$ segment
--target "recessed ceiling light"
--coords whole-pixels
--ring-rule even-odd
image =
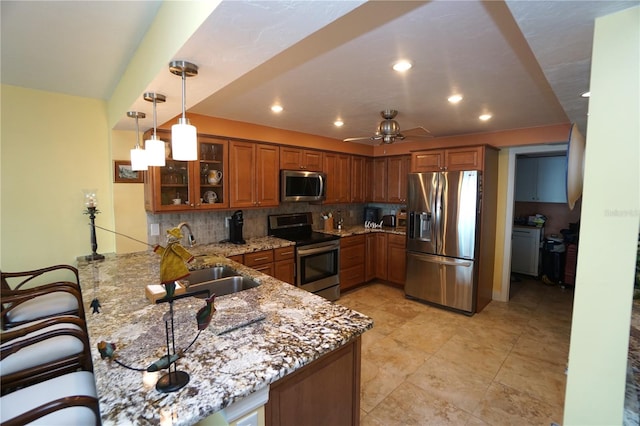
[[[460,102],[463,98],[463,96],[459,94],[456,94],[449,97],[448,96],[448,101],[451,103],[455,103],[453,104]]]
[[[492,117],[492,115],[490,114],[483,114],[479,116],[479,119],[482,121],[487,121],[491,119]]]
[[[344,123],[341,119],[336,119],[338,120],[334,121],[334,125],[337,127],[341,127],[345,124]]]
[[[280,105],[276,104],[271,107],[271,110],[275,113],[279,113],[283,111],[283,107]]]
[[[590,96],[590,91],[585,91],[587,92],[582,93],[580,96],[584,98],[589,98]]]
[[[404,72],[412,68],[412,63],[406,60],[402,60],[393,64],[393,69],[396,71],[400,72]]]

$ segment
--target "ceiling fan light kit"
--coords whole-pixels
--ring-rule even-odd
[[[403,140],[406,138],[405,134],[400,133],[400,126],[398,122],[393,119],[398,115],[398,110],[387,109],[380,112],[381,117],[385,120],[379,123],[376,133],[370,137],[357,137],[344,139],[345,142],[352,142],[362,140],[380,140],[382,144],[391,144],[397,140]],[[409,129],[406,133],[413,131],[420,131],[421,135],[416,135],[413,137],[426,137],[430,138],[433,137],[428,130],[423,127],[416,127],[418,128]]]

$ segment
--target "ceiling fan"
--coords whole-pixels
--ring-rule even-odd
[[[377,131],[373,136],[367,137],[357,137],[344,139],[343,141],[348,142],[363,140],[380,140],[382,144],[390,144],[397,140],[404,140],[407,136],[414,137],[425,137],[430,138],[434,136],[429,131],[423,127],[418,127],[410,129],[400,134],[400,126],[394,119],[399,112],[396,110],[386,109],[388,110],[381,111],[380,114],[384,120],[379,123]]]

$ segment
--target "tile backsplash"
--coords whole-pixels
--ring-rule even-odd
[[[159,214],[147,213],[147,242],[152,245],[166,243],[166,231],[176,226],[182,222],[187,222],[190,226],[198,244],[205,244],[216,243],[229,237],[229,230],[225,226],[225,218],[231,216],[235,209],[221,211],[203,212],[167,213]],[[345,227],[363,224],[364,208],[366,204],[317,205],[306,203],[284,203],[276,208],[264,209],[242,209],[244,218],[243,235],[245,239],[267,236],[267,215],[305,212],[310,211],[313,215],[313,227],[317,230],[322,230],[324,224],[320,213],[330,211],[335,215],[337,211],[341,211]],[[371,206],[382,208],[382,214],[390,214],[404,206],[387,204],[367,204]],[[160,236],[151,236],[150,231],[151,224],[159,224]]]

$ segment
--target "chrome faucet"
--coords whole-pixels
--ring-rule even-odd
[[[181,230],[184,226],[188,231],[188,239],[189,247],[191,247],[195,246],[196,242],[196,240],[191,229],[189,224],[186,222],[181,222],[181,223],[177,225],[177,228]]]

